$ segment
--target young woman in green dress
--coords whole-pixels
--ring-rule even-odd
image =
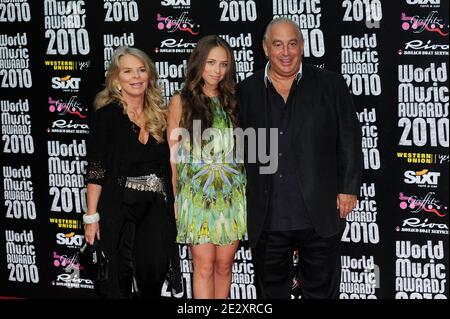
[[[232,50],[226,41],[217,36],[210,35],[200,39],[188,62],[184,88],[173,96],[169,104],[167,138],[171,149],[172,179],[175,196],[175,210],[177,218],[177,242],[190,245],[194,265],[193,282],[194,298],[199,299],[213,298],[226,299],[229,295],[234,257],[240,241],[246,234],[246,200],[245,195],[246,177],[243,163],[239,163],[235,158],[236,147],[232,132],[237,123],[235,91],[235,64]],[[189,138],[181,138],[180,130],[189,135]]]

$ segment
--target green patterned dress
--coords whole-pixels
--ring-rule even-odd
[[[195,245],[207,243],[218,245],[228,245],[243,238],[246,232],[246,200],[245,195],[246,177],[243,163],[238,163],[233,156],[235,152],[235,145],[232,133],[233,126],[227,114],[222,107],[218,98],[211,98],[211,105],[213,116],[213,122],[212,126],[214,133],[209,140],[203,142],[203,147],[199,148],[191,147],[190,142],[186,141],[180,144],[178,151],[176,197],[178,208],[177,230],[178,228],[177,242]]]

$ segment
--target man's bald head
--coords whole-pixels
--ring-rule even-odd
[[[288,18],[282,17],[278,18],[276,18],[271,21],[267,26],[263,37],[263,42],[267,41],[270,35],[271,30],[274,25],[280,24],[284,24],[286,23],[292,25],[298,32],[298,39],[303,42],[303,36],[301,31],[299,27],[295,22]]]

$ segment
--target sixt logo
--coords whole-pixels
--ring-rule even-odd
[[[81,78],[72,77],[69,75],[67,75],[63,77],[53,77],[52,80],[52,88],[55,89],[60,89],[67,92],[78,92],[80,85]]]
[[[442,175],[438,172],[431,172],[427,169],[424,169],[420,171],[405,171],[404,176],[404,182],[408,184],[416,184],[420,187],[425,187],[428,185],[431,187],[437,187],[438,183],[438,178]]]
[[[73,232],[67,234],[61,233],[57,233],[56,236],[56,240],[57,244],[72,247],[81,247],[83,242],[84,236],[80,235],[77,235]]]
[[[412,5],[419,5],[422,7],[439,7],[440,5],[440,0],[406,0],[407,4]]]
[[[161,1],[161,3],[162,6],[171,6],[175,8],[189,8],[191,4],[191,1],[189,0],[165,0]]]

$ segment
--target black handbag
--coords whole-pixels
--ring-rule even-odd
[[[84,270],[87,277],[97,284],[107,280],[109,276],[108,271],[108,260],[105,255],[100,245],[99,241],[94,241],[93,246],[86,242],[80,250],[80,263]]]

